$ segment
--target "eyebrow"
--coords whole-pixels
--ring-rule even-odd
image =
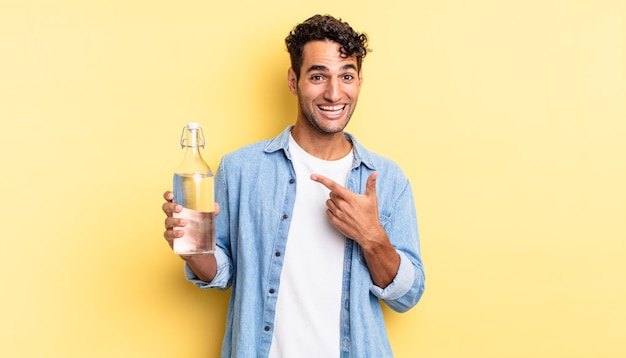
[[[318,71],[323,72],[328,72],[329,70],[327,66],[321,65],[312,65],[312,66],[308,68],[306,72]],[[351,69],[356,71],[357,69],[355,64],[350,63],[345,65],[340,69],[344,70],[348,70]]]

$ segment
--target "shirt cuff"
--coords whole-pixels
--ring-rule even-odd
[[[200,279],[193,271],[189,265],[185,262],[184,266],[185,278],[197,286],[204,289],[213,288],[227,289],[230,285],[230,281],[231,273],[229,260],[220,248],[216,247],[214,254],[217,262],[217,273],[213,280],[209,282]]]
[[[398,271],[393,281],[385,288],[381,288],[373,284],[372,283],[371,291],[374,295],[384,300],[394,300],[400,298],[410,290],[413,284],[415,277],[415,271],[411,262],[405,254],[399,251],[397,251],[400,258],[400,263]]]

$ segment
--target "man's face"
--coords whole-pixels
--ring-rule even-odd
[[[298,97],[299,107],[298,120],[303,125],[309,126],[321,133],[330,134],[341,132],[347,125],[356,106],[362,81],[361,74],[357,69],[357,61],[355,56],[342,58],[339,51],[341,45],[330,41],[313,41],[306,44],[303,49],[302,63],[299,80],[297,80],[294,71],[290,69],[288,79],[291,92]]]

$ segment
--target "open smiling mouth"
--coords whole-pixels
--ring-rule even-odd
[[[324,106],[318,106],[318,108],[326,114],[330,116],[334,116],[338,115],[343,111],[346,106],[345,103],[344,105]]]

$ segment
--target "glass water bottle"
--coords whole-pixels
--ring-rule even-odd
[[[214,252],[215,248],[214,203],[214,177],[210,168],[201,156],[200,149],[204,147],[205,141],[202,129],[198,123],[190,122],[183,129],[180,142],[184,152],[183,160],[174,174],[173,185],[174,202],[184,207],[181,213],[174,213],[174,217],[187,219],[186,227],[176,229],[183,229],[185,233],[183,237],[174,240],[173,247],[175,253],[183,255],[205,254]]]

